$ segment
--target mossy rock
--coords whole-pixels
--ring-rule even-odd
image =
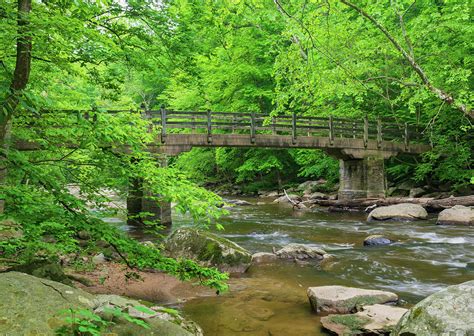
[[[229,240],[212,233],[202,230],[193,228],[185,227],[176,230],[169,236],[165,243],[165,250],[168,255],[175,258],[186,258],[194,260],[204,266],[212,266],[216,267],[220,270],[232,273],[236,273],[245,272],[250,265],[252,256],[249,252],[237,244]]]
[[[21,225],[11,219],[5,219],[1,221],[0,222],[0,239],[10,239],[21,238],[23,235],[22,228],[21,230]]]
[[[451,286],[429,296],[410,309],[401,319],[397,325],[392,335],[396,336],[415,335],[420,336],[443,335],[453,334],[454,335],[470,335],[474,333],[474,280],[457,285]]]
[[[389,335],[399,320],[408,309],[386,305],[375,304],[375,305],[364,306],[361,311],[354,314],[334,315],[329,315],[321,318],[321,322],[323,327],[339,335],[349,336],[362,335]]]
[[[24,273],[32,275],[36,277],[50,280],[62,283],[68,285],[72,285],[72,282],[64,272],[62,267],[57,263],[47,260],[36,260],[29,263],[13,267],[9,270]]]
[[[68,310],[86,310],[93,311],[105,305],[119,308],[132,316],[131,308],[144,305],[137,301],[114,295],[101,295],[95,296],[84,291],[61,283],[35,277],[24,273],[14,272],[0,273],[0,335],[34,335],[51,336],[56,335],[56,331],[69,325],[65,320]],[[153,336],[202,336],[202,331],[197,325],[183,318],[178,314],[168,314],[165,309],[161,310],[153,307],[154,313],[150,316],[135,315],[135,317],[146,321],[150,327],[148,330],[121,319],[115,320],[116,324],[103,334],[123,336],[130,335]]]

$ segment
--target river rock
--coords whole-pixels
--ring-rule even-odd
[[[207,231],[188,227],[176,229],[165,242],[164,250],[170,256],[176,258],[186,258],[194,260],[203,266],[213,266],[222,271],[233,273],[238,273],[245,272],[250,265],[252,256],[249,252],[237,244],[229,240]]]
[[[436,293],[429,296],[410,309],[401,319],[397,325],[392,335],[396,336],[415,335],[419,336],[440,335],[471,335],[474,331],[474,280],[456,285],[450,286]]]
[[[51,336],[55,335],[59,328],[63,328],[71,325],[66,320],[69,309],[101,312],[98,308],[106,304],[112,307],[117,307],[110,302],[128,302],[130,308],[142,306],[138,301],[131,300],[114,295],[114,300],[105,298],[111,296],[95,296],[84,291],[58,282],[39,278],[19,272],[0,273],[0,291],[1,295],[0,306],[0,335],[38,335]],[[167,320],[163,318],[158,309],[155,314],[146,318],[137,317],[146,321],[151,329],[145,329],[121,319],[110,330],[117,335],[137,335],[150,336],[154,335],[167,336],[201,336],[199,326],[196,332],[191,325],[187,330],[186,323],[178,324],[177,319]]]
[[[357,310],[357,308],[366,305],[381,304],[398,301],[398,296],[395,294],[390,292],[378,290],[372,290],[349,287],[341,286],[320,286],[318,287],[312,287],[308,288],[307,293],[312,309],[317,312],[323,312],[345,314],[353,312]]]
[[[330,257],[330,255],[322,249],[308,245],[292,243],[284,246],[284,247],[274,253],[281,259],[304,260],[309,260],[313,259],[318,261]]]
[[[244,200],[232,199],[228,199],[224,202],[238,206],[248,206],[253,204],[249,202]]]
[[[278,258],[276,254],[272,253],[263,252],[259,252],[252,255],[252,264],[259,264],[270,263],[274,262]]]
[[[308,198],[313,200],[325,200],[329,199],[329,196],[323,193],[319,192],[314,192],[309,195]]]
[[[421,205],[408,203],[401,203],[399,204],[379,207],[371,211],[368,217],[368,221],[377,220],[409,220],[407,221],[415,220],[426,219],[428,216],[427,212]]]
[[[418,187],[416,188],[414,188],[410,189],[409,193],[409,197],[414,198],[419,197],[425,194],[426,193],[425,189]]]
[[[289,199],[294,202],[297,203],[301,202],[302,200],[300,196],[293,194],[289,194],[287,198],[286,194],[274,200],[273,203],[279,203],[283,204],[292,203]]]
[[[392,241],[382,235],[370,235],[364,239],[363,245],[366,246],[377,246],[388,245],[392,243]]]
[[[388,335],[393,329],[405,312],[407,312],[407,309],[379,304],[364,306],[361,311],[354,314],[335,315],[331,314],[321,318],[321,323],[325,329],[326,329],[341,336],[364,335]]]
[[[447,209],[440,212],[438,217],[437,224],[455,224],[470,225],[474,225],[474,209],[470,207],[460,205],[456,205],[451,208]]]

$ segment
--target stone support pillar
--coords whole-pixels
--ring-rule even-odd
[[[340,159],[340,186],[338,194],[338,200],[348,200],[353,199],[366,198],[367,194],[367,187],[366,174],[365,167],[363,159]]]
[[[386,191],[386,183],[384,167],[384,158],[381,156],[369,156],[362,158],[346,158],[340,159],[340,186],[338,194],[338,200],[346,200],[368,198],[381,198],[385,197]]]
[[[159,221],[159,223],[167,228],[170,228],[172,223],[171,208],[171,202],[160,201],[160,195],[153,194],[149,191],[144,189],[143,182],[139,180],[133,180],[130,184],[127,200],[128,223],[132,225],[142,225],[144,221]],[[160,165],[165,166],[167,165],[167,158],[160,158]],[[136,217],[141,213],[148,213],[151,215],[139,218]]]

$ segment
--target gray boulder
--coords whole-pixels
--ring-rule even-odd
[[[456,205],[451,208],[441,211],[438,216],[437,224],[453,224],[470,225],[474,225],[474,210],[470,207],[460,205]]]
[[[429,296],[410,309],[401,319],[397,325],[393,334],[395,336],[415,335],[420,336],[443,335],[470,335],[474,333],[474,281],[469,281],[458,285],[450,286],[436,293]]]
[[[118,307],[124,312],[123,306],[113,304],[109,302],[128,302],[127,311],[130,315],[145,321],[151,329],[145,329],[122,319],[115,321],[111,331],[118,335],[169,336],[201,336],[200,328],[189,325],[184,320],[181,324],[177,320],[167,320],[161,315],[162,311],[158,310],[150,316],[139,316],[132,310],[141,311],[135,307],[147,308],[136,301],[113,295],[114,300],[105,298],[110,296],[95,296],[84,291],[58,282],[39,278],[24,273],[14,272],[0,273],[0,291],[1,295],[0,306],[0,335],[38,335],[53,336],[61,328],[67,328],[71,324],[65,320],[69,315],[68,311],[72,309],[73,311],[85,310],[92,311],[104,318],[103,314],[105,305],[114,308]]]
[[[293,194],[289,194],[287,198],[286,194],[274,200],[273,203],[288,204],[288,203],[291,204],[290,200],[289,199],[294,202],[297,203],[301,202],[302,200],[300,196]]]
[[[319,261],[330,257],[330,255],[322,249],[308,245],[292,243],[284,246],[284,247],[274,253],[281,259],[302,260],[311,260],[311,259]]]
[[[366,246],[377,246],[388,245],[392,243],[392,241],[382,235],[370,235],[364,239],[363,245]]]
[[[426,193],[425,189],[418,187],[416,188],[414,188],[410,189],[409,196],[409,197],[414,198],[419,197],[425,194]]]
[[[324,328],[340,336],[361,335],[389,335],[402,316],[408,309],[386,305],[376,304],[362,307],[362,310],[354,314],[350,314],[336,315],[332,314],[322,317],[321,322]]]
[[[323,193],[319,192],[314,192],[307,196],[309,199],[320,200],[325,200],[329,199],[329,196]]]
[[[424,219],[428,218],[428,213],[421,205],[408,203],[401,203],[399,204],[379,207],[375,209],[370,212],[368,217],[368,221],[377,220],[404,220],[408,221]]]
[[[317,287],[312,287],[308,288],[307,293],[311,306],[315,312],[323,312],[343,314],[354,312],[360,307],[368,305],[389,303],[398,301],[398,296],[395,294],[390,292],[378,290],[372,290],[349,287],[341,286],[321,286]]]
[[[170,256],[176,258],[186,258],[191,259],[206,267],[213,266],[224,272],[237,273],[245,272],[250,265],[252,256],[249,252],[237,244],[229,240],[207,231],[188,227],[176,229],[165,242],[165,252]]]

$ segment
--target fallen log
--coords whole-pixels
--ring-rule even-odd
[[[394,197],[374,199],[364,199],[342,200],[311,200],[310,204],[330,207],[329,211],[337,211],[358,210],[362,211],[368,208],[369,210],[379,206],[385,206],[403,203],[409,203],[418,204],[424,207],[429,212],[438,212],[444,209],[453,207],[455,205],[474,206],[474,195],[469,196],[451,197],[441,199],[429,198],[418,198],[398,197]]]

